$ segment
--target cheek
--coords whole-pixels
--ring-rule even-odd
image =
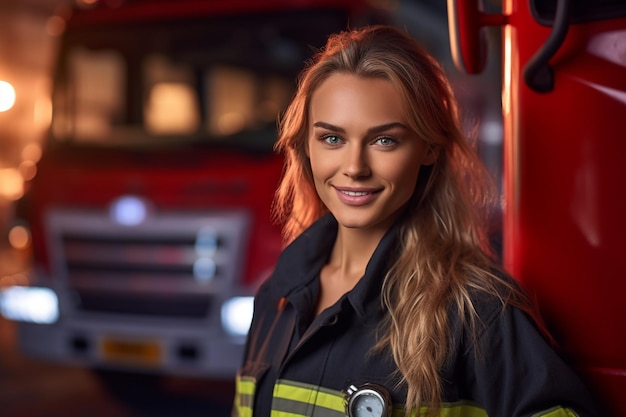
[[[396,161],[389,161],[387,165],[387,180],[395,185],[395,190],[399,198],[408,200],[413,193],[416,186],[420,169],[420,165],[413,159],[406,159],[408,160]]]
[[[316,181],[323,181],[333,175],[336,171],[337,165],[335,159],[331,153],[326,153],[323,155],[317,154],[316,152],[312,152],[309,156],[310,165],[313,176]]]
[[[417,184],[418,172],[413,172],[415,173],[407,174],[402,178],[402,182],[400,185],[402,192],[402,200],[408,201],[413,194],[415,190]]]

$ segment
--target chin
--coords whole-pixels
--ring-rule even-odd
[[[361,215],[351,216],[343,216],[335,216],[337,220],[339,225],[345,228],[350,229],[370,229],[375,228],[379,226],[385,222],[381,222],[380,219],[373,218],[369,218],[366,216]]]

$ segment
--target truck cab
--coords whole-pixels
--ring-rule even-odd
[[[282,159],[273,152],[277,119],[294,92],[297,74],[314,49],[323,45],[328,34],[368,20],[368,10],[361,1],[105,1],[80,1],[77,6],[59,12],[64,31],[59,44],[53,81],[51,127],[36,174],[19,206],[18,217],[32,233],[32,267],[28,286],[16,286],[3,292],[3,315],[17,321],[18,350],[46,360],[80,364],[97,370],[232,379],[241,359],[245,337],[252,316],[252,297],[259,283],[269,274],[282,247],[280,228],[271,219],[271,204],[282,170]]]

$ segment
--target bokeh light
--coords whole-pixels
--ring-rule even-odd
[[[14,88],[9,82],[0,80],[0,112],[4,112],[10,110],[14,106],[16,98],[16,93]]]
[[[3,197],[9,200],[17,200],[23,196],[24,189],[23,178],[21,174],[17,169],[11,168],[7,168],[3,169],[0,169],[0,197]]]
[[[10,245],[15,249],[21,250],[29,247],[31,239],[30,230],[24,226],[20,225],[15,225],[9,232],[8,237]]]

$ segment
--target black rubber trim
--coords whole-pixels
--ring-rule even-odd
[[[553,57],[565,39],[570,25],[569,20],[570,0],[558,0],[556,12],[556,16],[552,32],[547,40],[544,44],[531,58],[524,67],[523,72],[524,80],[529,87],[536,92],[545,93],[552,91],[554,87],[554,74],[552,69],[549,64],[549,60]]]
[[[570,0],[570,24],[580,23],[626,17],[626,1],[622,0]],[[558,0],[529,0],[530,9],[533,17],[539,24],[546,26],[552,26],[554,23]]]

